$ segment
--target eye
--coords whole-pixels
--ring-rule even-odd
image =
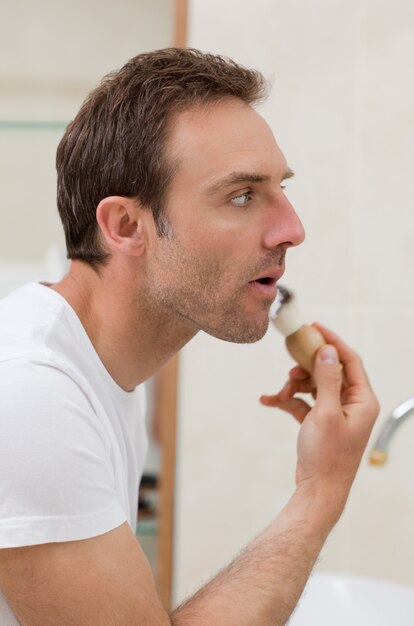
[[[243,193],[234,197],[230,200],[233,205],[238,207],[242,207],[246,206],[251,199],[252,192],[251,191],[247,191]]]

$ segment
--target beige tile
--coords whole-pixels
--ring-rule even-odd
[[[364,183],[360,196],[370,209],[388,212],[390,219],[396,219],[395,211],[412,207],[413,194],[411,182],[412,161],[414,148],[414,82],[412,78],[412,60],[414,52],[414,6],[409,0],[397,0],[393,4],[392,11],[388,1],[366,3],[366,12],[362,34],[361,63],[361,80],[364,84],[363,96],[361,100],[361,141],[364,176]]]
[[[413,226],[413,217],[412,206],[404,208],[391,203],[387,209],[366,206],[361,212],[356,229],[355,260],[355,278],[358,301],[369,306],[374,306],[380,309],[395,309],[414,305],[414,291],[412,283],[412,270],[414,266],[414,252],[412,236]]]
[[[411,76],[413,6],[411,2],[318,2],[279,6],[269,1],[241,5],[233,0],[228,5],[228,20],[218,2],[193,1],[190,23],[190,44],[233,56],[237,60],[260,69],[273,78],[273,94],[262,110],[297,176],[287,192],[307,228],[307,241],[301,248],[288,252],[285,282],[299,293],[306,319],[316,319],[333,328],[361,353],[373,384],[383,405],[383,418],[395,404],[414,392],[412,376],[414,353],[411,231],[413,198],[410,169],[413,155],[413,88]],[[200,337],[188,352],[182,389],[183,433],[182,509],[181,543],[192,537],[198,559],[186,553],[181,560],[177,590],[183,590],[199,574],[211,573],[242,542],[281,507],[290,492],[295,462],[295,424],[256,405],[256,397],[283,381],[290,363],[280,338],[270,332],[261,343],[250,347],[216,346]],[[404,437],[393,442],[393,462],[381,472],[363,462],[343,518],[324,548],[317,567],[373,575],[410,583],[411,545],[409,533],[414,517],[411,481],[411,423]],[[219,502],[232,534],[229,545],[217,519],[211,523],[220,537],[212,540],[210,553],[198,540],[196,526],[206,529],[213,514],[206,498]],[[207,498],[195,493],[191,472],[196,472]],[[215,394],[203,397],[206,380]],[[217,470],[212,469],[208,449],[212,449]],[[402,565],[402,554],[408,554],[407,567]]]
[[[363,356],[366,367],[370,374],[371,382],[378,395],[383,407],[383,414],[384,418],[394,406],[414,394],[414,381],[413,377],[414,363],[414,312],[382,312],[378,310],[374,312],[359,312],[355,315],[357,320],[356,335],[357,333],[356,344]]]
[[[381,469],[368,465],[368,454],[379,432],[393,407],[414,394],[414,386],[412,374],[414,363],[414,337],[411,314],[359,313],[358,318],[358,343],[372,382],[383,408],[366,453],[348,505],[349,526],[352,539],[346,566],[348,571],[377,577],[407,584],[414,584],[411,565],[414,554],[414,544],[411,539],[412,523],[414,516],[414,497],[413,482],[414,470],[412,450],[414,439],[414,419],[402,425],[391,442],[389,462]]]

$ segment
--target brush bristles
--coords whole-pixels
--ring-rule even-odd
[[[278,285],[278,289],[277,296],[269,311],[269,316],[276,328],[286,337],[295,332],[304,324],[298,305],[297,300],[293,293],[285,287]]]
[[[293,293],[287,289],[287,288],[280,285],[277,286],[278,294],[279,295],[280,293],[280,304],[281,306],[287,304],[293,297]]]
[[[270,308],[269,313],[269,317],[272,321],[277,317],[282,307],[292,300],[294,294],[286,288],[278,284],[277,287],[277,294],[275,299]]]

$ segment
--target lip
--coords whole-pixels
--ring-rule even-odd
[[[278,270],[270,270],[267,272],[263,272],[256,278],[248,282],[248,286],[259,296],[273,301],[276,297],[277,291],[277,281],[282,277],[284,272],[284,268],[278,268]],[[264,283],[258,282],[262,278],[267,278],[268,282]]]
[[[284,265],[282,266],[278,266],[277,270],[276,268],[271,268],[268,270],[264,270],[256,277],[249,282],[254,282],[264,278],[268,278],[273,279],[275,283],[276,282],[283,276],[285,269]]]
[[[284,272],[284,267],[278,267],[277,269],[273,268],[263,272],[253,280],[249,281],[248,285],[253,291],[253,292],[262,297],[268,298],[268,299],[273,301],[276,297],[277,291],[277,281],[283,276]],[[271,279],[267,283],[263,283],[257,282],[263,278]]]
[[[268,271],[264,271],[259,275],[250,281],[249,280],[249,284],[253,284],[256,283],[263,286],[266,286],[266,284],[259,283],[260,279],[265,279],[263,278],[270,279],[267,285],[275,285],[279,279],[283,276],[285,270],[284,266],[282,267],[278,267],[278,269],[271,269]]]
[[[256,294],[272,301],[276,298],[277,289],[276,282],[275,278],[273,281],[266,284],[263,284],[256,281],[252,281],[248,283],[248,287]]]

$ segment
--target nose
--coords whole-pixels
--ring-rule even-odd
[[[305,238],[305,231],[302,223],[292,205],[284,194],[281,188],[277,195],[277,200],[273,203],[269,212],[269,220],[263,236],[263,246],[269,249],[273,249],[278,246],[293,247],[301,244]]]

